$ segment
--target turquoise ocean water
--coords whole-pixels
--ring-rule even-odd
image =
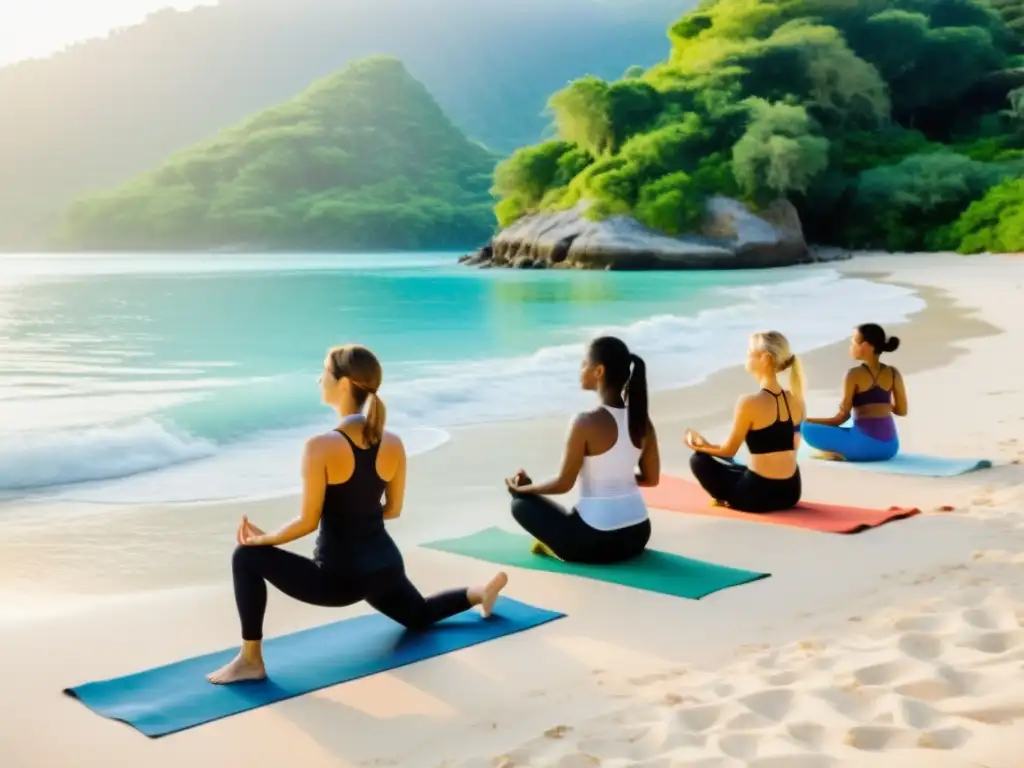
[[[109,502],[188,501],[273,495],[297,490],[300,447],[308,434],[333,426],[333,415],[319,403],[317,380],[326,348],[333,344],[359,341],[375,349],[386,367],[382,390],[392,427],[402,434],[412,454],[442,445],[451,426],[572,410],[587,402],[577,388],[577,368],[586,340],[599,332],[616,333],[647,359],[653,389],[691,384],[742,360],[748,333],[769,326],[785,331],[802,352],[843,338],[858,321],[897,322],[924,305],[910,290],[841,277],[829,268],[701,273],[639,273],[477,270],[457,266],[455,254],[290,255],[126,255],[0,255],[0,496],[24,496]]]

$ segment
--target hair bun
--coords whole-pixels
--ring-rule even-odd
[[[883,349],[887,352],[892,352],[896,351],[899,347],[900,343],[900,339],[895,336],[890,336],[887,340]]]

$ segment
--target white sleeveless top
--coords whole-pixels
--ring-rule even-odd
[[[595,529],[607,531],[628,527],[642,522],[648,518],[648,512],[636,481],[635,473],[641,451],[632,444],[629,433],[627,419],[627,409],[603,406],[615,419],[618,430],[617,440],[610,450],[599,455],[584,457],[580,475],[580,497],[575,507],[582,520]]]

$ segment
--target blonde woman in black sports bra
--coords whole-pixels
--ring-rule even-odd
[[[779,511],[795,506],[800,500],[802,489],[797,457],[801,423],[804,417],[804,380],[801,362],[791,350],[787,338],[777,331],[758,332],[751,336],[745,368],[761,386],[757,393],[743,396],[737,402],[731,434],[723,445],[712,445],[694,430],[686,430],[685,441],[694,452],[690,460],[691,471],[703,488],[718,502],[741,511],[760,513]],[[751,455],[749,468],[732,459],[745,441]],[[789,372],[789,389],[784,389],[777,378],[784,370]]]

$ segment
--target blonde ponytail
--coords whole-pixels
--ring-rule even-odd
[[[795,353],[792,357],[792,361],[789,367],[790,387],[791,391],[803,400],[805,395],[806,385],[805,374],[801,360]]]
[[[367,396],[367,406],[363,436],[368,446],[376,445],[381,442],[386,419],[386,408],[382,400],[376,392],[370,392]]]
[[[796,354],[792,353],[788,339],[781,333],[777,331],[763,331],[752,334],[752,340],[758,349],[768,354],[774,363],[776,372],[780,373],[788,370],[790,379],[790,390],[801,399],[805,396],[806,380],[801,360]]]

